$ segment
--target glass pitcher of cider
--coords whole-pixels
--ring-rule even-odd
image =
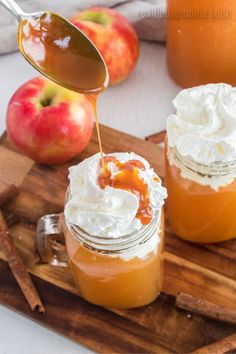
[[[210,83],[217,83],[221,82],[228,83],[234,86],[236,85],[236,4],[235,0],[167,0],[167,59],[168,69],[171,76],[180,86],[185,88]]]

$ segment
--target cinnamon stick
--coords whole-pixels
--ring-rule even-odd
[[[12,198],[18,194],[19,192],[18,188],[13,184],[12,184],[1,193],[0,194],[0,209],[5,204]]]
[[[228,309],[212,303],[208,301],[198,299],[188,294],[182,293],[181,293],[177,295],[176,300],[176,306],[183,309],[211,318],[217,320],[234,324],[236,324],[236,311],[234,310]]]
[[[145,140],[158,144],[164,142],[166,135],[166,130],[162,130],[164,131],[161,131],[152,135],[146,137]]]
[[[234,334],[229,336],[228,336],[210,345],[200,348],[193,352],[191,353],[194,354],[222,354],[232,350],[236,349],[236,334]]]
[[[23,262],[19,255],[13,242],[10,236],[8,228],[2,212],[0,210],[0,242],[8,263],[13,274],[15,278],[30,306],[32,310],[36,310],[41,313],[45,313],[45,309],[30,277],[28,272],[27,272]]]
[[[3,212],[4,217],[7,224],[8,228],[16,224],[20,221],[19,217],[14,214]]]

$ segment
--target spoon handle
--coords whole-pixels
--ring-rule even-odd
[[[23,10],[22,10],[14,0],[0,0],[0,4],[1,4],[12,14],[20,21],[23,15],[24,16],[25,14]]]

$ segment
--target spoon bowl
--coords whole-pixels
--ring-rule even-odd
[[[58,84],[74,91],[87,94],[97,94],[104,90],[107,86],[109,81],[109,77],[106,65],[101,55],[97,49],[84,33],[64,18],[56,14],[49,11],[32,13],[24,13],[13,0],[0,0],[1,3],[12,13],[18,18],[18,45],[21,53],[32,66],[42,74]]]

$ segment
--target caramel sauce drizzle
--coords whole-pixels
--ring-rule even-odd
[[[144,226],[150,223],[152,219],[152,209],[150,205],[150,197],[147,184],[143,180],[139,175],[139,170],[145,170],[145,166],[141,161],[137,160],[130,160],[124,163],[122,163],[116,158],[112,156],[105,156],[104,159],[105,168],[103,168],[101,173],[98,178],[98,182],[101,188],[103,189],[108,186],[119,189],[122,189],[128,191],[137,196],[139,203],[139,207],[136,216]],[[118,168],[120,172],[111,180],[111,173],[108,167],[108,162],[113,162]],[[103,166],[101,160],[101,166]]]
[[[108,186],[119,189],[124,189],[136,195],[139,201],[139,208],[136,216],[144,225],[149,224],[152,219],[152,210],[150,206],[150,198],[147,184],[139,177],[139,170],[145,170],[143,163],[137,160],[131,160],[125,163],[122,163],[114,157],[105,157],[103,151],[100,133],[97,111],[97,95],[105,89],[108,83],[108,78],[106,68],[97,51],[92,49],[84,35],[80,33],[64,19],[47,11],[41,16],[37,18],[27,19],[22,20],[19,27],[18,37],[22,53],[27,56],[28,60],[42,72],[56,81],[63,86],[75,91],[86,94],[93,106],[95,114],[95,119],[99,148],[101,156],[101,163],[102,171],[98,179],[101,188]],[[107,163],[113,161],[119,169],[119,173],[112,179]]]
[[[106,167],[105,165],[104,156],[101,139],[99,124],[99,121],[97,111],[97,95],[87,95],[87,97],[90,101],[93,107],[95,116],[95,122],[97,135],[98,139],[98,143],[101,156],[101,160],[103,171],[105,171]]]
[[[24,19],[20,22],[18,36],[20,48],[23,54],[27,56],[27,59],[45,75],[67,88],[85,94],[92,104],[94,109],[96,129],[103,168],[105,168],[97,111],[97,95],[105,90],[108,84],[108,75],[104,64],[98,52],[93,47],[84,35],[68,22],[64,19],[57,15],[49,12],[46,12],[39,17]]]
[[[153,178],[153,182],[154,181],[159,183],[160,182],[160,178],[157,176]]]
[[[28,17],[21,20],[19,24],[18,35],[18,41],[20,50],[29,62],[46,76],[52,79],[62,86],[74,91],[82,93],[92,93],[96,94],[100,93],[106,89],[108,82],[108,76],[106,68],[98,52],[83,34],[70,23],[63,18],[50,12],[46,12],[36,17]]]

